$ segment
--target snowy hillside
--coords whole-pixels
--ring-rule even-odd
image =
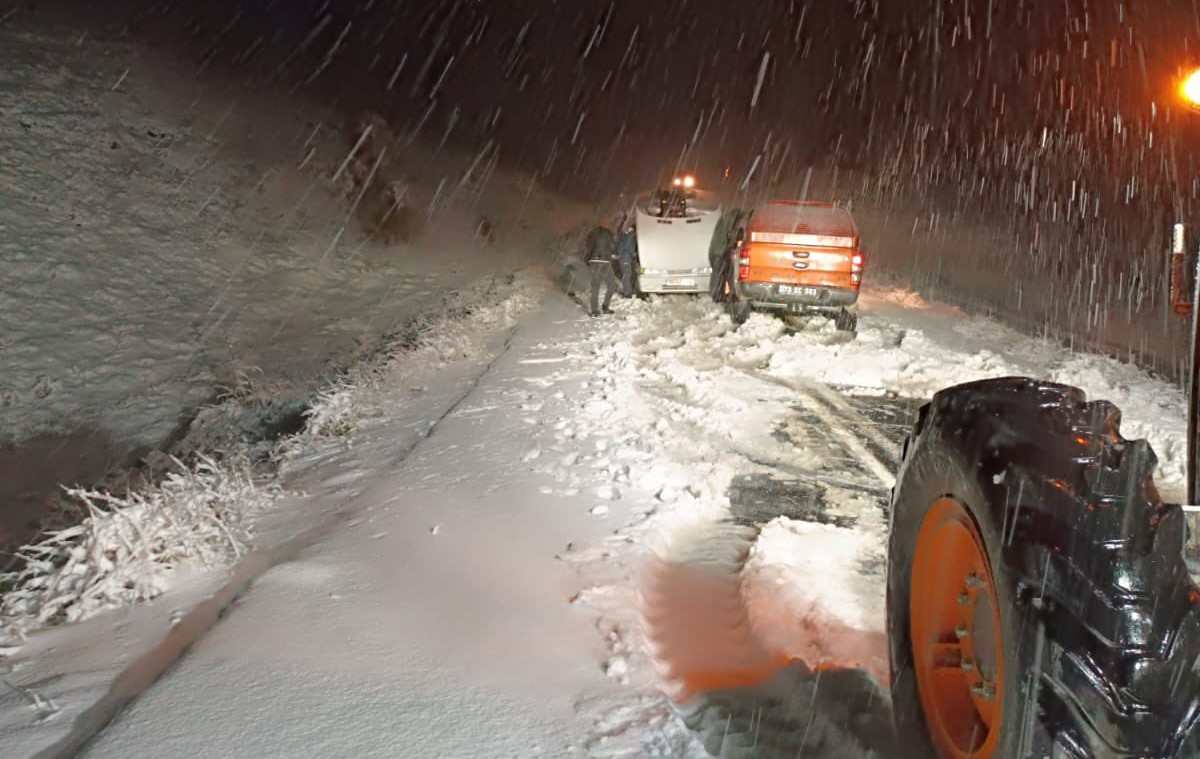
[[[550,263],[562,237],[587,217],[580,208],[552,198],[530,180],[499,169],[496,148],[470,155],[428,149],[368,115],[339,114],[297,96],[212,84],[182,64],[138,47],[88,36],[66,37],[5,27],[0,86],[23,94],[0,103],[0,255],[5,272],[0,291],[0,495],[6,509],[0,528],[19,538],[61,483],[94,484],[109,470],[165,445],[184,455],[222,433],[191,428],[198,407],[232,397],[264,418],[249,421],[251,437],[278,434],[324,380],[370,354],[413,319],[435,310],[445,293],[524,267]]]

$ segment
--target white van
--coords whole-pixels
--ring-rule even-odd
[[[637,198],[636,223],[639,262],[638,275],[639,289],[645,293],[708,293],[712,272],[709,257],[709,250],[722,213],[721,203],[713,193],[692,189],[691,184],[676,180],[674,186],[643,193]]]

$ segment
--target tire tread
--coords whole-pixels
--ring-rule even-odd
[[[948,442],[979,468],[978,477],[1007,536],[1003,562],[1018,578],[1028,604],[1027,616],[1045,621],[1047,644],[1043,678],[1056,678],[1044,694],[1060,686],[1080,703],[1069,709],[1061,697],[1044,699],[1042,719],[1049,733],[1086,746],[1097,756],[1175,757],[1185,743],[1195,740],[1195,714],[1200,711],[1198,592],[1182,559],[1186,528],[1180,507],[1163,504],[1152,479],[1158,460],[1147,441],[1126,439],[1120,434],[1121,410],[1105,400],[1089,401],[1079,388],[1021,378],[1003,378],[959,385],[939,392],[922,410],[904,449],[893,498],[930,437]]]

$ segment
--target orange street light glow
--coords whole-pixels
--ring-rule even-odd
[[[1200,68],[1192,71],[1181,84],[1179,90],[1182,97],[1189,106],[1194,109],[1200,109]]]

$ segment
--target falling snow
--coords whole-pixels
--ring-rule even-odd
[[[359,0],[178,3],[135,0],[114,8],[55,0],[0,9],[0,110],[0,503],[0,543],[6,550],[54,527],[1,621],[45,611],[29,628],[171,593],[171,573],[195,554],[214,573],[237,561],[253,537],[193,508],[188,519],[147,519],[172,545],[129,543],[130,519],[175,492],[204,492],[198,470],[163,481],[167,453],[200,462],[214,478],[233,460],[238,483],[275,478],[321,444],[327,512],[359,497],[393,515],[387,529],[357,521],[339,536],[339,550],[276,573],[272,592],[320,622],[329,602],[358,597],[361,618],[379,612],[353,538],[367,539],[379,565],[428,552],[438,581],[475,587],[447,550],[502,553],[510,568],[544,560],[522,585],[464,597],[483,611],[510,591],[573,641],[605,650],[602,663],[541,643],[590,695],[555,689],[554,741],[523,721],[511,746],[513,755],[553,755],[558,748],[597,757],[701,755],[658,689],[637,637],[628,569],[648,546],[647,528],[726,516],[735,477],[806,449],[850,468],[821,472],[838,514],[758,515],[748,569],[752,621],[785,636],[798,608],[814,630],[848,629],[858,666],[881,679],[876,569],[883,556],[881,527],[860,492],[886,486],[890,467],[870,452],[894,444],[844,426],[827,441],[812,437],[826,407],[795,398],[881,397],[903,409],[955,380],[1020,372],[1077,385],[1121,405],[1125,432],[1152,441],[1163,494],[1177,498],[1184,479],[1183,396],[1191,325],[1171,314],[1166,281],[1171,224],[1184,223],[1186,250],[1200,249],[1200,116],[1181,104],[1174,82],[1200,58],[1200,14],[1194,1],[995,0],[774,0],[753,4],[711,0],[492,0]],[[733,208],[775,197],[835,200],[851,206],[864,234],[869,315],[849,346],[823,328],[794,332],[759,314],[738,331],[708,302],[619,303],[620,320],[587,322],[553,285],[587,225],[628,207],[628,197],[686,170]],[[466,513],[514,473],[536,473],[542,501],[571,504],[570,529],[586,537],[551,557],[543,521],[527,531],[541,553],[482,540]],[[489,341],[541,307],[554,316],[521,346],[548,374],[509,365],[506,384],[480,386],[489,403],[440,406],[465,378],[430,372],[508,354]],[[88,700],[10,684],[18,716],[0,731],[59,724]],[[393,465],[429,438],[446,460],[396,481]],[[355,672],[391,655],[390,644],[356,628],[376,658],[338,660]],[[498,725],[540,701],[480,702]],[[457,729],[475,714],[440,710],[447,734],[469,746],[479,738]],[[395,454],[388,467],[367,470],[350,441]],[[568,564],[586,588],[549,587],[546,568]],[[472,414],[508,429],[509,437],[488,449]],[[834,562],[820,594],[799,587],[825,557]],[[422,494],[407,526],[391,491]],[[156,566],[142,578],[108,562],[122,555]],[[282,636],[264,635],[251,619],[247,635],[275,655]],[[429,506],[453,487],[463,489],[454,510]],[[795,646],[820,659],[829,641],[819,636]],[[490,483],[468,454],[493,457]],[[498,290],[509,298],[481,303],[463,295]],[[581,633],[574,606],[596,612]],[[457,432],[446,442],[432,433],[442,421]],[[490,511],[492,536],[512,526]],[[376,477],[388,493],[356,489]],[[360,442],[390,420],[389,436]],[[329,582],[335,568],[359,584]]]

